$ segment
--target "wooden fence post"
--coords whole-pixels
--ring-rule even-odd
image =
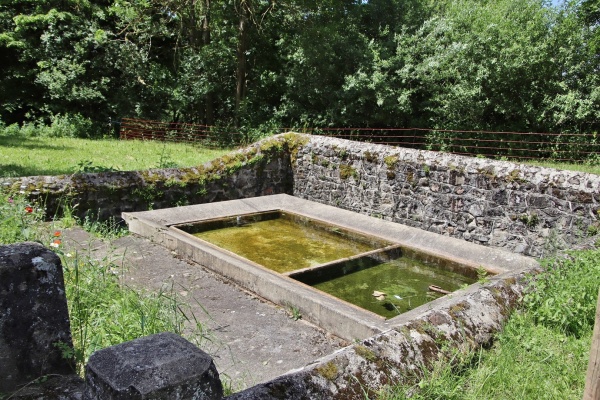
[[[596,311],[596,315],[589,360],[584,393],[583,400],[600,400],[600,289],[599,291]]]

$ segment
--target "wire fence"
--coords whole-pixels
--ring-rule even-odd
[[[168,122],[123,118],[121,121],[119,136],[121,140],[146,140],[163,141],[195,144],[210,148],[234,146],[242,145],[248,143],[247,136],[242,133],[219,127],[195,124]]]
[[[357,141],[452,153],[457,154],[498,159],[523,160],[551,159],[556,162],[581,162],[600,163],[600,139],[597,134],[575,133],[556,133],[510,132],[471,130],[440,130],[417,128],[276,128],[272,133],[293,131]],[[124,140],[133,139],[167,141],[196,144],[207,147],[220,147],[244,145],[252,142],[252,136],[229,128],[183,123],[176,123],[131,119],[123,119],[121,123],[120,138]]]

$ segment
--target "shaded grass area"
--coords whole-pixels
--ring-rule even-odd
[[[545,261],[546,270],[531,283],[523,300],[522,307],[513,314],[491,348],[467,354],[456,353],[437,362],[431,371],[424,371],[409,384],[388,388],[379,397],[386,400],[415,399],[423,400],[436,399],[581,399],[585,384],[585,378],[591,343],[598,289],[600,285],[600,250],[572,251],[568,255]]]
[[[38,175],[54,175],[71,174],[77,172],[95,172],[105,170],[139,170],[152,168],[185,167],[196,166],[228,153],[231,149],[210,149],[179,143],[144,141],[123,141],[115,139],[103,139],[99,140],[59,137],[36,137],[16,135],[0,135],[0,177],[12,177]]]
[[[115,263],[110,255],[100,259],[94,254],[82,253],[67,253],[63,251],[62,231],[77,222],[68,214],[50,223],[45,222],[43,209],[41,205],[29,202],[23,195],[0,191],[0,244],[8,244],[26,241],[38,242],[55,251],[62,260],[65,285],[74,349],[63,349],[64,354],[75,359],[77,372],[81,374],[89,356],[96,350],[147,335],[168,331],[182,335],[198,345],[206,338],[202,325],[197,322],[188,305],[180,300],[176,291],[168,287],[158,292],[141,290],[127,286],[120,277],[124,274],[124,267]],[[93,221],[81,221],[83,227],[102,238],[113,238],[127,234],[121,227],[106,225]]]

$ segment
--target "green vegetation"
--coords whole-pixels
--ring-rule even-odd
[[[44,214],[42,205],[30,203],[21,195],[0,192],[0,243],[7,244],[29,240],[41,243],[52,249],[60,256],[62,261],[74,348],[74,352],[66,355],[75,356],[77,371],[81,374],[86,361],[93,351],[112,345],[150,334],[168,331],[182,334],[185,326],[186,337],[198,344],[204,337],[201,325],[196,321],[186,305],[179,300],[173,288],[167,288],[157,293],[143,291],[127,286],[119,279],[125,271],[109,256],[99,260],[95,259],[92,254],[78,253],[69,253],[63,250],[62,230],[72,225],[73,219],[69,214],[50,223],[44,222]],[[104,237],[114,237],[124,234],[114,224],[101,226],[100,222],[85,220],[83,226]]]
[[[189,306],[180,301],[174,288],[170,287],[156,293],[135,289],[124,285],[119,279],[123,272],[122,268],[108,259],[95,260],[88,254],[67,254],[60,252],[62,260],[72,333],[75,349],[75,356],[79,373],[83,374],[83,367],[92,353],[96,350],[144,336],[167,331],[183,334],[185,324],[191,322],[196,328],[191,336],[186,329],[186,336],[199,345],[202,338],[202,328],[189,312]]]
[[[342,163],[339,165],[340,177],[342,180],[346,180],[352,177],[354,180],[358,180],[360,176],[358,172],[355,168],[348,164],[344,164]]]
[[[60,137],[52,137],[10,136],[0,134],[0,146],[3,150],[0,154],[0,177],[39,175],[52,175],[71,174],[77,172],[99,172],[105,170],[141,170],[150,168],[181,167],[196,166],[228,153],[227,149],[215,150],[202,148],[185,144],[145,141],[123,141],[111,139],[97,140]]]
[[[74,130],[77,136],[112,135],[109,122],[124,117],[207,124],[268,133],[274,127],[412,127],[416,128],[571,133],[599,131],[600,36],[597,0],[568,0],[555,7],[543,0],[368,0],[289,0],[277,2],[264,0],[200,1],[173,0],[117,1],[14,0],[0,4],[1,101],[0,118],[6,125],[29,122]],[[448,135],[438,130],[428,143],[447,143]]]
[[[468,354],[462,354],[448,350],[447,355],[434,364],[433,371],[422,370],[423,375],[415,378],[413,384],[390,388],[379,395],[381,399],[491,399],[578,399],[582,397],[593,328],[600,276],[600,249],[574,252],[543,262],[547,270],[534,278],[528,289],[521,308],[512,315],[490,350],[481,350]]]
[[[593,174],[600,175],[600,163],[576,163],[578,164],[570,163],[561,163],[549,161],[538,161],[527,161],[523,163],[538,166],[558,169],[576,171]],[[522,161],[516,161],[519,162],[524,162]]]

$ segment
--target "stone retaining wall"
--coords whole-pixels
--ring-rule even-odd
[[[417,150],[362,143],[323,137],[311,137],[310,142],[300,148],[294,168],[294,196],[339,207],[434,232],[486,245],[505,248],[513,252],[534,256],[541,256],[558,248],[569,248],[594,239],[600,229],[599,219],[600,205],[600,176],[578,172],[564,171],[499,161]]]
[[[0,187],[29,194],[32,198],[41,200],[46,206],[47,217],[52,217],[67,205],[71,206],[75,214],[82,218],[89,213],[102,220],[113,218],[120,219],[121,212],[136,211],[174,207],[179,205],[196,204],[291,192],[292,182],[289,144],[294,142],[293,138],[288,140],[284,135],[274,139],[269,139],[232,153],[198,167],[174,169],[156,169],[144,171],[107,172],[53,176],[36,176],[20,178],[0,178]]]
[[[49,217],[66,203],[72,204],[80,217],[90,212],[104,219],[111,217],[120,218],[121,212],[136,211],[284,193],[358,212],[434,232],[527,255],[539,257],[558,249],[571,248],[594,242],[599,231],[600,176],[455,155],[355,142],[325,137],[286,134],[273,137],[196,168],[169,169],[134,172],[112,172],[51,177],[0,178],[0,186],[28,193],[45,201]]]

